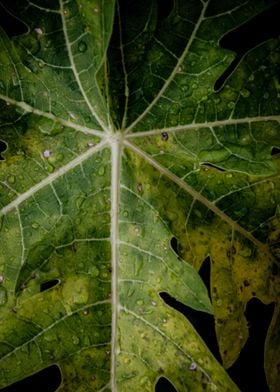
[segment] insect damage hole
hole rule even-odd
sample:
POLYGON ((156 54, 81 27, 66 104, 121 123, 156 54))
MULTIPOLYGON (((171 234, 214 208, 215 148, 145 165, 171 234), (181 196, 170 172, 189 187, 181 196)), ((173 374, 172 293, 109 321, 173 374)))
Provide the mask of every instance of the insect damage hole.
POLYGON ((174 7, 174 0, 157 0, 157 9, 158 15, 157 13, 158 20, 162 20, 167 18, 172 12, 174 7))
POLYGON ((1 392, 17 392, 28 391, 53 392, 57 390, 61 383, 62 379, 60 370, 57 365, 52 365, 32 375, 5 388, 1 389, 1 392))
MULTIPOLYGON (((188 306, 177 300, 166 292, 161 292, 160 296, 165 303, 186 317, 204 341, 212 353, 219 362, 222 363, 221 357, 219 351, 217 339, 215 329, 215 323, 214 316, 200 311, 195 310, 188 306)), ((210 293, 210 271, 211 261, 209 257, 206 257, 201 266, 199 273, 204 283, 208 290, 208 293, 210 293)))
POLYGON ((280 148, 278 147, 273 147, 271 150, 271 156, 278 155, 280 154, 280 148))
POLYGON ((0 160, 4 160, 4 159, 1 154, 7 150, 7 143, 4 141, 0 139, 0 160))
POLYGON ((155 392, 177 392, 177 390, 174 386, 168 379, 164 377, 160 377, 157 382, 155 388, 155 392))
MULTIPOLYGON (((13 38, 14 37, 22 34, 27 33, 28 29, 26 25, 16 16, 7 8, 1 3, 0 4, 0 25, 6 33, 9 38, 13 38)), ((13 2, 11 2, 12 4, 13 6, 13 2)))
POLYGON ((40 292, 42 292, 54 287, 59 284, 60 281, 58 279, 55 279, 41 283, 40 288, 40 292))
POLYGON ((249 337, 236 362, 227 370, 230 376, 242 391, 256 391, 269 392, 264 370, 264 346, 267 333, 273 314, 275 306, 275 303, 271 303, 267 305, 263 304, 258 298, 252 298, 247 304, 245 314, 249 327, 249 337))
POLYGON ((177 238, 174 236, 173 236, 170 241, 170 245, 173 250, 177 255, 180 259, 180 256, 178 242, 177 238))
POLYGON ((216 80, 214 87, 214 91, 219 91, 223 86, 226 81, 234 71, 245 54, 249 52, 250 50, 271 38, 277 37, 280 32, 279 16, 280 8, 280 3, 278 2, 269 9, 254 17, 236 29, 225 34, 220 41, 220 47, 231 50, 236 53, 236 57, 220 77, 216 80))

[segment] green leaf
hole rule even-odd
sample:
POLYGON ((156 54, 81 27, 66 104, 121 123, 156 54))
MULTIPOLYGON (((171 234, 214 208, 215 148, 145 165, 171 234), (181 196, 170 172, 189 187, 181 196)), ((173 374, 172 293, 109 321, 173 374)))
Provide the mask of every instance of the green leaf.
POLYGON ((160 2, 63 0, 22 1, 0 2, 4 10, 23 24, 25 31, 10 37, 2 30, 0 37, 0 115, 1 121, 0 138, 7 146, 0 165, 0 388, 56 363, 62 372, 61 391, 153 391, 158 378, 165 377, 180 391, 235 391, 239 390, 224 370, 235 362, 247 340, 249 333, 244 311, 249 299, 256 297, 266 304, 275 302, 274 314, 265 343, 265 368, 270 391, 276 391, 279 384, 279 193, 279 155, 271 152, 280 148, 279 115, 280 85, 278 71, 280 56, 279 39, 270 39, 260 44, 245 55, 219 91, 214 90, 215 83, 236 56, 218 44, 222 37, 273 5, 275 1, 220 2, 215 0, 174 0, 169 15, 161 15, 160 2), (218 363, 188 319, 166 304, 161 293, 165 293, 195 310, 214 314, 217 337, 223 365, 218 363), (197 272, 207 256, 211 261, 211 300, 197 272), (179 257, 170 245, 173 237, 177 237, 179 257))

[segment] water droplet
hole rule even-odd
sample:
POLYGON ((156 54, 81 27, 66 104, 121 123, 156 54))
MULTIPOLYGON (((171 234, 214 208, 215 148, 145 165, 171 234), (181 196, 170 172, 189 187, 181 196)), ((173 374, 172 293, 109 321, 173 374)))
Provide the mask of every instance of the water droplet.
POLYGON ((246 89, 242 89, 240 92, 241 94, 244 98, 248 98, 250 95, 250 91, 246 89))
POLYGON ((86 42, 82 41, 80 41, 78 45, 78 48, 79 52, 83 53, 87 50, 87 46, 86 42))
POLYGON ((197 364, 194 362, 192 362, 189 367, 189 370, 194 371, 197 369, 197 364))
POLYGON ((41 28, 39 27, 38 27, 34 29, 37 34, 39 35, 43 35, 43 32, 41 28))
POLYGON ((45 44, 45 48, 49 48, 51 46, 52 42, 51 40, 47 40, 45 44))
POLYGON ((263 95, 264 100, 265 99, 268 99, 269 97, 269 93, 267 92, 266 91, 263 95))
POLYGON ((63 160, 64 158, 64 154, 60 153, 59 152, 56 156, 56 159, 55 160, 59 162, 63 160))
POLYGON ((8 177, 8 181, 10 184, 14 184, 15 182, 15 177, 16 176, 12 175, 8 177))
POLYGON ((80 341, 81 340, 77 337, 79 336, 72 336, 72 341, 74 345, 78 345, 80 341))
POLYGON ((193 209, 195 210, 193 211, 195 215, 199 218, 201 218, 203 216, 201 211, 197 209, 193 209))
POLYGON ((53 165, 49 164, 46 168, 46 170, 50 173, 52 173, 55 169, 53 165))
POLYGON ((45 158, 49 158, 51 155, 51 151, 47 149, 43 151, 43 155, 45 158))
POLYGON ((139 255, 139 256, 136 257, 134 263, 134 273, 135 275, 139 275, 143 267, 144 263, 143 257, 139 255))
POLYGON ((157 304, 155 301, 151 301, 151 305, 154 306, 158 305, 157 304))
POLYGON ((198 88, 198 84, 197 83, 193 83, 191 86, 193 90, 194 89, 198 88))
POLYGON ((33 222, 35 223, 32 223, 32 228, 37 229, 39 228, 39 224, 37 222, 33 222))
POLYGON ((123 360, 125 364, 129 364, 131 362, 130 358, 126 357, 125 356, 124 360, 123 360))
POLYGON ((105 172, 105 168, 104 167, 100 167, 98 171, 98 175, 101 176, 103 176, 105 172))
POLYGON ((14 87, 15 85, 15 87, 19 85, 19 79, 16 75, 12 75, 12 82, 14 87))
POLYGON ((41 62, 40 60, 38 64, 40 68, 42 68, 46 65, 45 64, 41 59, 41 62))
POLYGON ((126 217, 128 217, 129 214, 127 210, 123 212, 123 216, 126 217))
POLYGON ((5 304, 7 301, 7 292, 5 288, 1 286, 0 289, 0 306, 5 304))
POLYGON ((240 144, 244 145, 251 144, 251 140, 252 141, 249 135, 245 135, 247 136, 242 136, 244 137, 240 138, 240 144))
POLYGON ((145 386, 143 385, 148 384, 149 386, 150 382, 148 376, 143 377, 141 378, 139 383, 140 383, 141 386, 145 386))
POLYGON ((251 74, 248 79, 248 80, 252 82, 252 80, 253 82, 255 78, 254 74, 251 74))
POLYGON ((235 107, 235 103, 232 101, 230 101, 227 105, 228 108, 233 109, 235 107))
POLYGON ((96 266, 92 266, 90 270, 91 275, 94 277, 95 277, 99 276, 100 272, 98 268, 96 266))
POLYGON ((1 285, 4 281, 4 277, 1 273, 0 278, 0 283, 1 285))
POLYGON ((136 302, 138 306, 143 306, 144 305, 144 301, 140 299, 141 300, 137 300, 137 302, 136 302))
POLYGON ((223 300, 219 299, 216 301, 216 305, 219 307, 221 307, 223 302, 221 301, 223 300))

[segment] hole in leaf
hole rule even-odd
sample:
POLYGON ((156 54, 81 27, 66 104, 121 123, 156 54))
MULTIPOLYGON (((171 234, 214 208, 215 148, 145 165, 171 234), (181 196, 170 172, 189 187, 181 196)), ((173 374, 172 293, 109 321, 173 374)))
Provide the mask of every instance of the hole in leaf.
POLYGON ((180 257, 179 251, 178 248, 178 242, 177 238, 173 236, 170 241, 171 248, 173 249, 176 254, 180 257))
POLYGON ((16 16, 12 15, 8 9, 4 7, 4 5, 0 3, 0 25, 6 33, 8 36, 10 38, 26 33, 28 30, 25 24, 16 17, 16 16))
POLYGON ((55 286, 59 283, 59 280, 58 279, 54 279, 49 281, 43 282, 40 286, 40 292, 46 291, 47 290, 55 286))
POLYGON ((280 154, 280 148, 276 147, 273 147, 271 151, 271 155, 274 156, 272 155, 276 155, 280 154))
POLYGON ((213 168, 221 172, 223 172, 226 170, 222 168, 211 163, 204 163, 200 166, 213 168))
POLYGON ((173 385, 169 380, 164 377, 161 377, 157 382, 155 388, 155 392, 177 392, 176 388, 173 385))
POLYGON ((248 51, 269 39, 278 36, 280 32, 279 16, 280 10, 280 3, 273 6, 269 9, 254 17, 236 29, 229 32, 222 37, 220 41, 220 46, 226 49, 236 52, 236 57, 220 77, 219 77, 214 86, 214 90, 216 91, 220 90, 227 79, 233 72, 242 58, 248 51))
POLYGON ((5 388, 1 389, 1 392, 19 392, 26 391, 33 392, 31 391, 50 392, 55 392, 61 383, 61 373, 59 367, 55 365, 51 366, 42 370, 35 374, 22 380, 11 385, 5 388))
POLYGON ((4 159, 1 155, 5 150, 6 152, 7 146, 6 142, 4 142, 4 141, 0 139, 0 160, 4 160, 4 159))
POLYGON ((263 361, 264 357, 264 347, 265 339, 269 325, 271 321, 275 304, 264 305, 259 299, 253 298, 248 302, 245 313, 249 327, 249 337, 243 349, 242 350, 238 359, 228 370, 229 374, 242 391, 256 391, 269 392, 266 380, 263 361))
POLYGON ((199 274, 205 285, 208 291, 208 294, 211 299, 210 291, 211 293, 210 287, 210 283, 211 265, 211 261, 209 256, 207 257, 206 257, 201 266, 199 272, 199 274))
POLYGON ((207 345, 209 349, 219 362, 221 362, 216 336, 215 329, 214 319, 213 315, 198 311, 191 308, 185 305, 174 298, 165 292, 161 292, 160 296, 164 301, 168 305, 179 312, 184 315, 193 326, 197 332, 207 345))
POLYGON ((174 7, 174 0, 157 0, 158 19, 161 20, 162 20, 168 17, 171 13, 174 7))
POLYGON ((275 243, 277 244, 274 244, 270 246, 270 250, 273 255, 278 263, 279 261, 280 263, 280 243, 275 243))

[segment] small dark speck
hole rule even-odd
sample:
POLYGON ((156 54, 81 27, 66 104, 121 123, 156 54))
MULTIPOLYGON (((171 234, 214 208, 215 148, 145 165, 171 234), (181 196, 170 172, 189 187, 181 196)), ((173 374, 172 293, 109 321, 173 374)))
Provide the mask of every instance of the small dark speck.
POLYGON ((161 138, 163 141, 167 141, 169 137, 167 132, 162 132, 161 134, 161 138))
POLYGON ((250 282, 248 280, 244 280, 244 282, 243 282, 245 287, 246 287, 250 286, 250 282))

